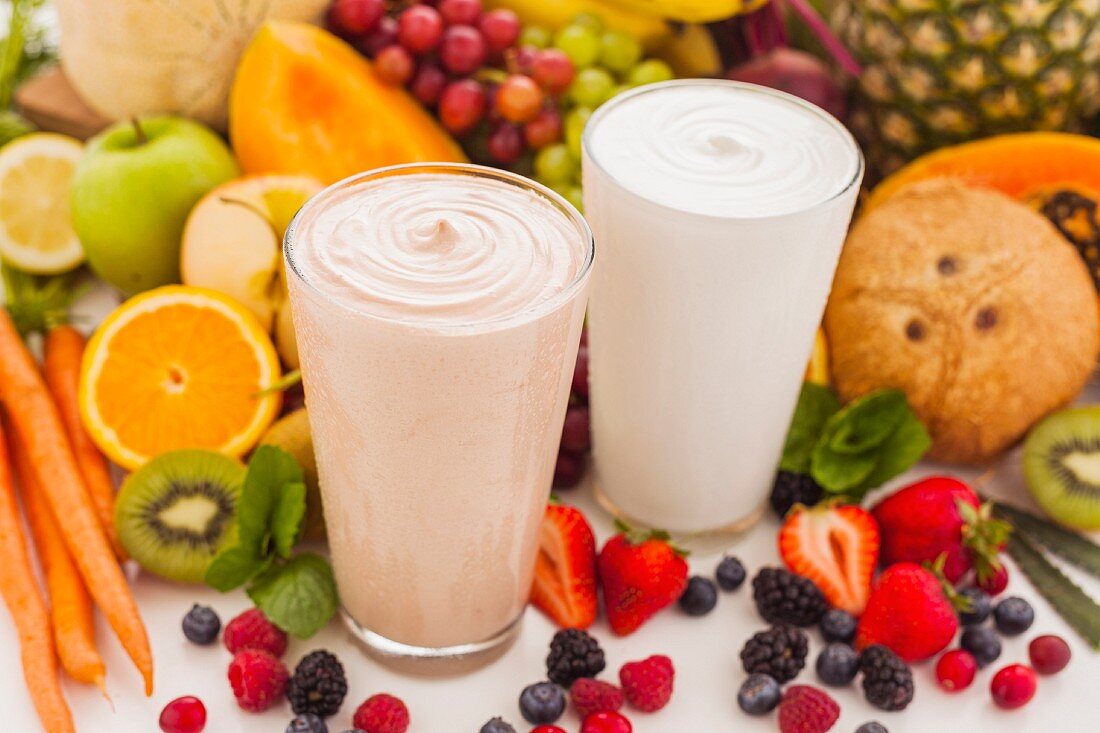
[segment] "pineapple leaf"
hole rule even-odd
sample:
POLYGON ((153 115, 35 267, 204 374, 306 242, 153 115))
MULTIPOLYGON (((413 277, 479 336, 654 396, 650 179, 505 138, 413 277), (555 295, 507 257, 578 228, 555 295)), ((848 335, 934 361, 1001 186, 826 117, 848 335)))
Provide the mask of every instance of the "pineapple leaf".
POLYGON ((1100 650, 1100 606, 1059 569, 1049 561, 1039 549, 1021 534, 1015 534, 1007 546, 1009 553, 1037 590, 1072 628, 1094 649, 1100 650))
POLYGON ((1028 538, 1077 567, 1095 576, 1100 578, 1100 546, 1080 534, 1028 512, 1000 502, 995 502, 995 512, 1014 526, 1018 533, 1026 534, 1028 538))

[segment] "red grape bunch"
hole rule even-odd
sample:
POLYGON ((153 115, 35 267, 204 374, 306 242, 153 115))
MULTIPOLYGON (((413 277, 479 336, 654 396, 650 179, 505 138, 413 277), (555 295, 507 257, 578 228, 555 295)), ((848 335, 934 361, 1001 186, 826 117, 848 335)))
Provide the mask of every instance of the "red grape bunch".
POLYGON ((553 481, 553 487, 561 489, 572 488, 578 484, 585 472, 587 456, 591 449, 590 424, 588 401, 589 394, 587 328, 582 333, 570 394, 553 481))

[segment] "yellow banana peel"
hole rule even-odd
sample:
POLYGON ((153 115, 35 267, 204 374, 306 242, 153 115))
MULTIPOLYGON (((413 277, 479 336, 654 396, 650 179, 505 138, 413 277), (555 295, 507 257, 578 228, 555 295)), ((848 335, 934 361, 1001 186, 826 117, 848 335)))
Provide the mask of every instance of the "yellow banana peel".
POLYGON ((660 47, 670 39, 673 33, 671 25, 658 15, 651 12, 640 12, 611 0, 485 0, 485 5, 489 8, 505 7, 515 12, 524 24, 540 26, 553 30, 563 27, 580 13, 591 13, 602 19, 607 27, 625 32, 640 41, 648 52, 660 47))
POLYGON ((646 15, 656 16, 684 23, 705 23, 724 19, 752 11, 766 4, 770 0, 607 0, 623 9, 646 15))
POLYGON ((655 55, 669 64, 678 78, 694 78, 719 76, 722 71, 722 60, 717 46, 711 34, 703 25, 684 25, 674 32, 668 40, 655 51, 655 55))

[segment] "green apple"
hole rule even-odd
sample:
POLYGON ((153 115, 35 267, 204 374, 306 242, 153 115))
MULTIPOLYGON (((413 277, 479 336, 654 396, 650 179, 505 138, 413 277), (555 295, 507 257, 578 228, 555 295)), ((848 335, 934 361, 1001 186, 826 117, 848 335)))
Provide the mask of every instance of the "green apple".
POLYGON ((179 261, 182 230, 193 205, 210 189, 239 175, 239 168, 230 150, 218 135, 199 123, 178 117, 160 116, 114 124, 90 141, 72 182, 72 216, 75 230, 85 249, 88 263, 96 274, 128 295, 180 280, 179 261))

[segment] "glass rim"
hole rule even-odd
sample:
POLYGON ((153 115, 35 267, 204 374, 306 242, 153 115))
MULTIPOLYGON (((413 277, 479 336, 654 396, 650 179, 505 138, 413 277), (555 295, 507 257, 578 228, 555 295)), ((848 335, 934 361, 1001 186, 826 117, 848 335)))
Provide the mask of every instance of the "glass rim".
POLYGON ((458 332, 478 330, 497 330, 516 323, 532 320, 569 302, 586 281, 594 263, 595 243, 590 227, 581 213, 566 199, 543 184, 516 173, 478 164, 446 162, 416 162, 376 168, 354 174, 327 186, 310 197, 293 216, 284 235, 281 248, 285 265, 301 283, 325 302, 348 313, 389 324, 439 332, 458 332), (293 244, 299 229, 312 210, 323 204, 337 192, 378 179, 433 172, 451 175, 464 175, 493 180, 531 192, 544 198, 560 213, 571 221, 581 239, 585 242, 584 258, 572 280, 559 291, 520 310, 490 318, 452 323, 427 321, 413 318, 396 318, 354 307, 338 300, 312 282, 299 270, 293 254, 293 244))
POLYGON ((862 150, 852 134, 840 121, 820 107, 789 93, 755 84, 725 79, 697 78, 693 79, 676 79, 644 85, 616 95, 596 110, 586 122, 581 140, 581 147, 585 157, 621 190, 645 204, 668 211, 708 219, 731 221, 762 221, 810 212, 840 199, 860 183, 865 173, 866 162, 862 150), (836 191, 809 205, 784 212, 758 215, 726 214, 714 214, 687 210, 652 199, 627 186, 619 177, 612 174, 592 151, 592 138, 599 121, 613 109, 640 96, 674 87, 715 87, 736 88, 747 92, 776 98, 803 108, 824 121, 840 134, 855 154, 856 163, 852 178, 836 191))

